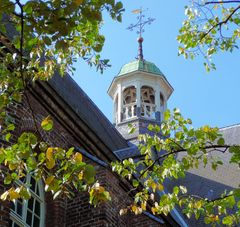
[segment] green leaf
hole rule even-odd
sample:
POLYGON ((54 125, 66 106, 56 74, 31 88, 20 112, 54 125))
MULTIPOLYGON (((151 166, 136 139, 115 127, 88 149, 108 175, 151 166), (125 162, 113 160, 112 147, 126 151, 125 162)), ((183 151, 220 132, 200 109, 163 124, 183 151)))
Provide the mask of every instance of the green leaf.
POLYGON ((173 193, 176 195, 178 195, 179 191, 179 187, 175 186, 173 189, 173 193))
POLYGON ((205 224, 210 224, 212 221, 210 217, 205 217, 204 220, 205 224))
POLYGON ((47 117, 41 122, 41 126, 45 131, 49 131, 52 130, 53 126, 53 121, 49 115, 48 117, 47 117))
POLYGON ((226 225, 232 225, 233 224, 233 220, 232 216, 227 216, 222 219, 222 223, 226 225))
POLYGON ((73 146, 72 148, 71 148, 67 151, 66 156, 68 158, 73 154, 74 148, 73 146))
POLYGON ((12 135, 11 133, 7 133, 5 136, 5 139, 8 143, 12 135))
POLYGON ((133 126, 135 125, 129 124, 128 125, 128 129, 129 127, 128 134, 133 134, 136 130, 137 129, 133 126))
POLYGON ((171 115, 170 110, 166 110, 164 113, 164 120, 167 121, 170 119, 171 115))
POLYGON ((26 3, 23 7, 24 12, 28 14, 31 14, 33 10, 32 6, 33 8, 33 3, 34 2, 30 1, 26 3))
POLYGON ((225 142, 224 138, 219 138, 217 142, 218 145, 222 146, 226 143, 225 142))
POLYGON ((139 181, 135 179, 133 179, 132 183, 134 187, 138 187, 139 185, 139 181))
POLYGON ((84 170, 83 173, 83 177, 87 182, 88 184, 92 184, 94 181, 95 176, 96 172, 93 166, 91 165, 86 165, 84 170))

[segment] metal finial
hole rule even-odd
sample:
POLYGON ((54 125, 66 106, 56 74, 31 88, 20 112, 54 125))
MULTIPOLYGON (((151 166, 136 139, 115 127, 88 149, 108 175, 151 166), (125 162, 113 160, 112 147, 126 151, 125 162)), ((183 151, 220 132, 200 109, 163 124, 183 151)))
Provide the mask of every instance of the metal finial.
POLYGON ((133 31, 136 27, 137 29, 137 33, 139 36, 138 41, 139 45, 138 52, 138 58, 139 60, 143 60, 143 50, 142 46, 143 40, 142 33, 145 31, 144 28, 145 25, 147 24, 151 25, 150 24, 156 19, 148 17, 149 18, 145 19, 145 14, 144 16, 143 12, 142 8, 138 9, 131 11, 136 14, 140 14, 137 17, 137 23, 135 24, 130 24, 130 26, 126 28, 131 31, 133 31))

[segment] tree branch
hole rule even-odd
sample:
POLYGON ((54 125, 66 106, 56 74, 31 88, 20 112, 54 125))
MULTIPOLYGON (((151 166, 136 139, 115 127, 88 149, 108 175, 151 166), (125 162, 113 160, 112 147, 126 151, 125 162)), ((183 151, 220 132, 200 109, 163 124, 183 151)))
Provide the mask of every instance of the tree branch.
POLYGON ((205 2, 204 5, 217 4, 221 4, 236 3, 240 3, 240 0, 231 0, 229 1, 213 1, 205 2))
POLYGON ((240 5, 234 9, 230 15, 229 13, 229 16, 224 20, 218 23, 217 23, 210 28, 201 38, 199 42, 201 42, 213 29, 219 26, 221 30, 221 27, 222 25, 227 23, 231 18, 233 15, 234 14, 240 9, 240 5))
POLYGON ((23 38, 24 32, 24 19, 23 10, 23 6, 20 2, 20 0, 16 0, 17 5, 20 7, 21 13, 20 11, 21 25, 20 40, 20 66, 21 76, 23 79, 24 81, 23 74, 23 48, 24 36, 23 38))
POLYGON ((229 197, 234 196, 234 194, 229 194, 222 197, 218 197, 214 199, 211 200, 197 195, 189 194, 183 194, 185 195, 181 195, 180 194, 179 199, 186 198, 194 198, 199 200, 203 200, 209 203, 211 203, 225 199, 229 197))
MULTIPOLYGON (((167 153, 160 156, 156 159, 155 158, 154 162, 150 165, 140 174, 139 178, 140 178, 149 170, 160 160, 165 158, 166 157, 170 155, 179 153, 183 152, 187 152, 187 149, 183 148, 181 149, 172 151, 167 153)), ((211 151, 215 150, 220 151, 223 153, 226 152, 227 149, 231 147, 232 146, 226 145, 208 145, 210 146, 200 147, 199 150, 203 150, 212 149, 211 151), (223 151, 218 148, 226 148, 223 151)))

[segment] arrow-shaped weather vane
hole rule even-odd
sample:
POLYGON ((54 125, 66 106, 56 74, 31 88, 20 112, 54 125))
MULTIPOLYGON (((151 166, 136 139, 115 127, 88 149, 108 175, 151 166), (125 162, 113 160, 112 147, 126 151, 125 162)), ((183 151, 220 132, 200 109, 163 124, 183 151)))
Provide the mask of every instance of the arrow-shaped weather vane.
POLYGON ((156 19, 148 17, 149 18, 145 19, 145 14, 144 16, 142 8, 134 10, 131 12, 135 14, 140 14, 137 17, 137 23, 135 24, 130 24, 130 25, 127 29, 131 31, 133 31, 136 27, 137 31, 137 34, 139 34, 138 42, 139 44, 138 54, 138 58, 139 60, 143 60, 143 50, 142 45, 143 41, 142 34, 145 30, 144 29, 145 25, 149 25, 156 19))

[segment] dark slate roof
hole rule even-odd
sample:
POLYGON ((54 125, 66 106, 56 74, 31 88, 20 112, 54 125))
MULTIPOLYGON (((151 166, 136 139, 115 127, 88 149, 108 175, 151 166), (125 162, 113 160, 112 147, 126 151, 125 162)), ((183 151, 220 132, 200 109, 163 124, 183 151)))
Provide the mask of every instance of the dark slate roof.
MULTIPOLYGON (((166 185, 170 192, 175 185, 183 185, 187 187, 189 194, 197 195, 211 199, 217 198, 225 189, 229 191, 230 190, 239 186, 240 180, 239 168, 237 165, 231 164, 229 162, 231 155, 227 150, 225 153, 217 152, 211 152, 211 156, 218 157, 223 161, 223 165, 218 167, 216 171, 212 171, 211 165, 207 165, 205 169, 201 163, 198 169, 192 169, 187 173, 185 178, 180 179, 176 181, 168 181, 166 185)), ((225 139, 225 143, 232 145, 240 144, 240 124, 231 126, 222 128, 221 127, 220 131, 225 139)), ((206 226, 203 219, 195 220, 193 217, 189 220, 186 216, 182 215, 185 219, 189 226, 206 226)), ((177 156, 179 160, 185 155, 183 154, 177 156)))
POLYGON ((116 129, 113 125, 105 116, 94 103, 69 75, 62 77, 56 75, 48 82, 50 85, 60 96, 74 111, 86 124, 101 140, 107 146, 113 151, 125 148, 129 146, 126 141, 116 129))
MULTIPOLYGON (((204 168, 194 169, 190 171, 192 173, 209 179, 232 187, 237 187, 240 183, 240 178, 239 169, 237 165, 233 164, 229 164, 230 159, 232 154, 227 151, 224 153, 220 153, 222 152, 214 151, 216 152, 211 152, 211 156, 218 157, 223 161, 223 165, 218 167, 217 171, 213 171, 210 165, 208 165, 204 168)), ((225 139, 225 143, 231 145, 235 145, 240 144, 240 125, 234 125, 229 127, 221 128, 220 131, 225 139)))
POLYGON ((121 160, 127 159, 129 158, 133 158, 140 155, 140 153, 137 146, 132 145, 132 146, 122 149, 118 150, 114 152, 117 157, 121 160))
MULTIPOLYGON (((191 173, 187 173, 185 178, 168 182, 168 191, 172 193, 172 188, 177 185, 179 186, 180 185, 185 186, 188 190, 188 194, 196 195, 210 199, 218 198, 224 191, 225 190, 230 191, 232 188, 227 185, 211 180, 208 179, 191 173)), ((197 220, 193 217, 189 220, 186 215, 184 215, 179 207, 177 209, 179 213, 185 221, 188 226, 191 227, 202 227, 209 226, 204 223, 204 221, 203 217, 201 217, 197 220)))

